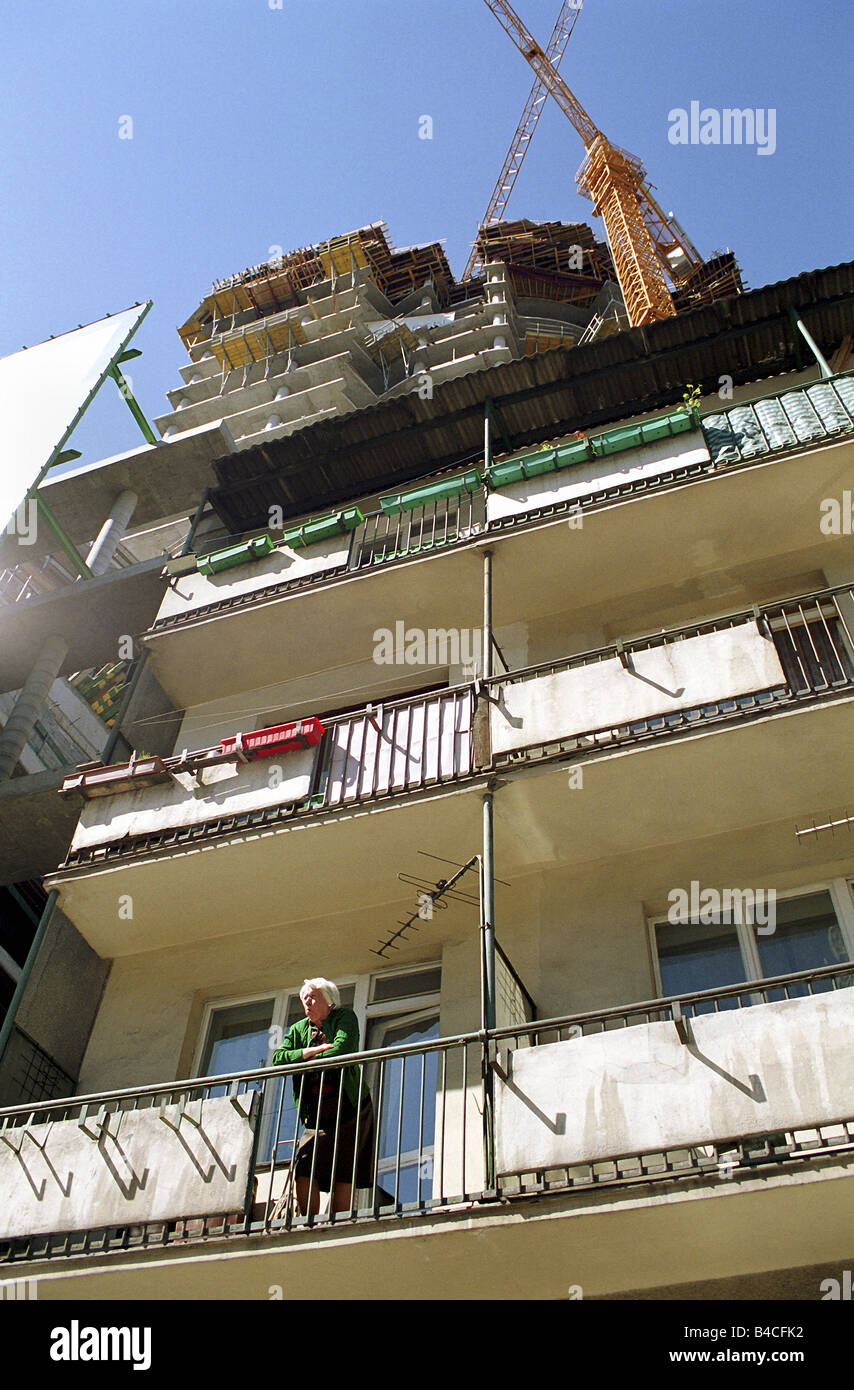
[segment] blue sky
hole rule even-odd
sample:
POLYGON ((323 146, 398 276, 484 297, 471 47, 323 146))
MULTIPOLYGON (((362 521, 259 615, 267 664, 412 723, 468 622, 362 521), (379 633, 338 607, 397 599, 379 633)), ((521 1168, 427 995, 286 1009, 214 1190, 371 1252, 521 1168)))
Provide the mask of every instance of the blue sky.
MULTIPOLYGON (((175 329, 195 307, 213 281, 276 254, 384 218, 397 246, 443 238, 453 268, 460 273, 529 89, 531 72, 483 0, 280 0, 196 0, 77 0, 3 0, 0 41, 4 97, 0 119, 0 356, 149 297, 155 304, 134 342, 145 354, 130 367, 137 397, 149 418, 163 412, 185 354, 175 329), (433 117, 433 139, 419 139, 421 116, 433 117)), ((854 56, 850 0, 585 0, 560 71, 607 137, 642 157, 666 211, 673 211, 704 255, 726 244, 735 250, 751 288, 853 257, 850 80, 854 56), (737 107, 776 111, 776 151, 763 157, 755 146, 673 145, 669 113, 694 101, 711 108, 737 107)), ((592 206, 576 195, 573 178, 584 154, 580 139, 556 107, 548 103, 507 212, 512 217, 591 221, 592 206)), ((85 463, 136 445, 137 428, 109 382, 74 439, 85 463)), ((520 17, 545 45, 560 0, 515 0, 520 17)))

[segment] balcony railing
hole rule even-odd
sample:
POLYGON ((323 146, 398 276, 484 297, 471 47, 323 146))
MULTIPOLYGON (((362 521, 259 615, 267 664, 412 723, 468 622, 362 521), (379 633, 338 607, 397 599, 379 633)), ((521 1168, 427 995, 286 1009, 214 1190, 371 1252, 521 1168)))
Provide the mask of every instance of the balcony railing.
POLYGON ((326 722, 326 731, 311 800, 312 807, 332 808, 398 792, 418 790, 465 776, 473 771, 473 696, 470 686, 385 706, 380 705, 326 722))
POLYGON ((485 528, 485 493, 482 488, 473 493, 465 492, 459 497, 437 499, 426 505, 389 514, 382 512, 370 514, 353 534, 348 565, 349 570, 365 569, 394 560, 441 548, 477 535, 485 528))
POLYGON ((854 374, 848 373, 806 387, 775 394, 751 403, 737 405, 719 413, 703 416, 702 427, 714 464, 744 461, 760 456, 826 440, 854 431, 854 374))
MULTIPOLYGON (((352 536, 348 557, 271 584, 232 591, 207 603, 197 603, 158 619, 150 630, 161 633, 206 616, 222 614, 296 591, 307 590, 418 555, 442 551, 485 534, 495 535, 545 519, 562 517, 716 474, 720 469, 798 448, 814 446, 854 433, 854 373, 848 372, 806 387, 783 391, 755 401, 702 415, 700 425, 709 457, 702 448, 688 462, 679 455, 655 467, 627 471, 621 466, 589 484, 589 490, 577 491, 577 470, 568 464, 551 473, 558 495, 540 505, 529 502, 521 509, 488 516, 488 492, 480 486, 458 498, 445 498, 418 508, 387 514, 382 511, 369 514, 352 536), (564 479, 568 485, 565 496, 560 495, 564 479)), ((621 447, 604 449, 606 454, 637 451, 639 437, 658 423, 655 419, 640 426, 610 429, 600 437, 625 436, 621 447)), ((474 463, 468 457, 432 481, 438 487, 448 475, 474 463)), ((217 546, 241 537, 218 538, 217 546)))
MULTIPOLYGON (((501 696, 492 716, 494 761, 500 762, 637 741, 746 716, 854 689, 854 588, 838 586, 711 620, 673 629, 490 678, 488 685, 494 697, 501 696), (657 687, 645 667, 644 655, 664 648, 673 662, 683 658, 687 667, 714 666, 715 660, 752 658, 756 665, 755 689, 735 686, 722 698, 692 701, 689 688, 670 691, 659 684, 657 696, 648 693, 657 687), (611 686, 621 667, 633 676, 646 706, 658 705, 657 711, 603 725, 585 717, 584 709, 597 709, 595 670, 582 680, 586 700, 580 708, 566 674, 602 665, 602 694, 611 686), (553 709, 565 709, 566 731, 555 726, 547 738, 526 733, 525 720, 536 731, 535 715, 548 685, 553 709), (697 640, 730 631, 733 635, 733 651, 718 652, 697 640), (767 644, 756 641, 760 637, 770 639, 779 662, 769 664, 767 644), (506 713, 522 718, 522 725, 508 727, 506 713)), ((632 713, 633 686, 623 704, 627 714, 632 713)))
MULTIPOLYGON (((500 1157, 508 1111, 497 1108, 493 1149, 493 1092, 509 1074, 508 1054, 547 1059, 553 1045, 577 1047, 630 1030, 632 1050, 644 1047, 642 1029, 663 1025, 682 1037, 711 1017, 728 1021, 730 1009, 746 1010, 733 1038, 772 1026, 753 1006, 802 1009, 836 998, 848 1009, 847 989, 854 985, 854 962, 628 1005, 365 1052, 294 1066, 262 1069, 17 1106, 0 1111, 1 1260, 11 1262, 169 1245, 201 1238, 281 1233, 319 1223, 349 1223, 457 1209, 462 1205, 548 1191, 595 1189, 679 1178, 718 1177, 763 1166, 854 1150, 854 1103, 839 1115, 822 1095, 809 1126, 776 1105, 774 1127, 766 1132, 696 1134, 696 1142, 599 1158, 559 1168, 552 1161, 491 1180, 496 1151, 500 1157), (344 1185, 335 1210, 308 1211, 307 1193, 324 1160, 306 1135, 300 1115, 311 1120, 319 1112, 329 1134, 326 1177, 344 1185)), ((787 1025, 807 1037, 814 1066, 835 1066, 824 1036, 790 1012, 787 1025)), ((749 1042, 743 1046, 743 1063, 770 1072, 749 1042)), ((682 1101, 675 1087, 670 1108, 679 1113, 682 1101)), ((723 1089, 733 1080, 712 1065, 723 1089)))
MULTIPOLYGON (((238 764, 236 752, 224 752, 222 745, 157 760, 152 785, 129 791, 124 779, 115 793, 104 792, 84 804, 79 827, 62 869, 158 848, 180 849, 207 835, 218 835, 277 823, 296 814, 343 808, 373 799, 426 790, 474 773, 473 688, 467 684, 323 720, 325 733, 319 749, 284 754, 279 780, 271 780, 266 760, 238 764), (237 773, 229 782, 204 780, 206 771, 218 772, 230 761, 237 773), (187 773, 198 780, 191 791, 178 780, 187 773)), ((68 779, 67 794, 79 790, 80 775, 68 779)))
MULTIPOLYGON (((492 766, 584 754, 761 716, 797 705, 850 694, 854 688, 854 591, 849 585, 819 591, 494 676, 484 684, 491 701, 492 766), (605 707, 613 716, 607 724, 600 717, 605 707), (666 655, 666 672, 654 665, 666 655), (685 687, 673 688, 679 672, 685 687)), ((341 808, 382 797, 406 794, 457 781, 477 772, 474 732, 477 686, 460 685, 431 694, 372 706, 323 721, 327 731, 316 760, 295 762, 281 783, 271 783, 261 763, 242 768, 233 784, 231 813, 218 780, 206 797, 204 771, 229 759, 220 746, 162 759, 165 780, 190 771, 202 779, 193 793, 174 785, 166 803, 162 787, 136 793, 131 816, 119 825, 114 803, 84 808, 81 826, 62 869, 162 848, 176 849, 202 838, 276 823, 293 816, 341 808)))

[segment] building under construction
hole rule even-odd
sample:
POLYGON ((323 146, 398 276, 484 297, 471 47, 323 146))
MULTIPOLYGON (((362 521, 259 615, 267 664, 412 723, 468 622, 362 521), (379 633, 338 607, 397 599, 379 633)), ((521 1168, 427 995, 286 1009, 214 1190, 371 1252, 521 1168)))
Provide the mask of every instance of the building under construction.
MULTIPOLYGON (((483 273, 457 281, 440 242, 395 249, 383 221, 293 252, 217 282, 179 331, 192 361, 180 370, 185 384, 168 393, 173 409, 155 422, 167 440, 216 420, 226 421, 236 448, 244 449, 332 415, 360 409, 419 388, 426 394, 443 381, 550 349, 585 343, 629 325, 609 249, 585 224, 520 220, 482 227, 474 247, 483 273)), ((678 313, 742 291, 740 272, 732 252, 724 250, 690 274, 673 297, 678 313)))
MULTIPOLYGON (((744 292, 731 251, 703 260, 650 193, 639 161, 608 144, 555 74, 575 14, 566 0, 547 51, 534 44, 505 0, 487 0, 535 66, 539 86, 558 96, 585 141, 584 180, 606 225, 607 245, 584 224, 485 219, 463 276, 456 279, 439 242, 397 250, 380 222, 219 280, 180 331, 190 357, 157 438, 127 394, 146 439, 136 449, 63 472, 79 403, 120 371, 148 303, 0 361, 0 384, 27 381, 18 453, 32 465, 4 504, 0 589, 0 1274, 44 1298, 140 1300, 397 1299, 813 1300, 850 1286, 854 1181, 854 818, 844 752, 854 736, 854 262, 744 292), (334 982, 318 1025, 329 1047, 282 1045, 307 1016, 318 970, 334 982), (42 420, 62 385, 57 358, 80 377, 58 444, 42 420), (324 1097, 332 1152, 318 1145, 324 1097)), ((7 389, 4 429, 20 404, 7 389)))

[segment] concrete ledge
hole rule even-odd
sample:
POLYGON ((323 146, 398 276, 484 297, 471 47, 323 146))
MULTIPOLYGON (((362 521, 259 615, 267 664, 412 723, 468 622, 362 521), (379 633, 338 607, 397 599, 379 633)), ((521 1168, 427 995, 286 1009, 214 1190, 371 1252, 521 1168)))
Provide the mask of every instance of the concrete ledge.
MULTIPOLYGON (((584 1299, 738 1277, 747 1297, 763 1297, 762 1286, 779 1271, 851 1259, 850 1213, 854 1204, 854 1158, 830 1158, 728 1182, 649 1185, 626 1193, 602 1192, 530 1198, 431 1215, 275 1235, 208 1239, 193 1246, 8 1265, 11 1277, 38 1279, 38 1299, 270 1300, 351 1300, 356 1289, 376 1300, 567 1299, 570 1286, 581 1288, 584 1299)), ((806 1281, 799 1296, 822 1298, 806 1281)))
POLYGON ((68 635, 69 650, 59 676, 99 666, 118 657, 117 640, 120 634, 135 636, 149 627, 162 600, 164 589, 162 556, 123 569, 112 569, 103 575, 68 585, 52 594, 0 608, 0 691, 18 690, 23 686, 46 639, 55 632, 68 635))

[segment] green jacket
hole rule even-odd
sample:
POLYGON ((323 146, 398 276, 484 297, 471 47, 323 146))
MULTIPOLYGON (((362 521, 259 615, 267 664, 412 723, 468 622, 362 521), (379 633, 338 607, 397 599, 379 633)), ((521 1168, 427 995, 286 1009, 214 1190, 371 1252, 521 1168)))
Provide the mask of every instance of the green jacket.
MULTIPOLYGON (((333 1045, 329 1051, 312 1060, 319 1062, 323 1059, 360 1050, 359 1024, 355 1013, 347 1007, 341 1007, 332 1010, 320 1025, 324 1038, 333 1045)), ((309 1047, 312 1027, 310 1020, 306 1017, 293 1024, 284 1037, 282 1046, 273 1053, 272 1065, 290 1065, 302 1062, 302 1050, 309 1047)), ((359 1101, 359 1066, 344 1067, 344 1092, 356 1108, 359 1101)), ((332 1079, 337 1083, 339 1068, 334 1068, 327 1073, 326 1084, 332 1079)), ((300 1089, 299 1076, 293 1076, 295 1098, 299 1096, 300 1089)), ((367 1086, 362 1084, 362 1102, 368 1095, 367 1086)), ((304 1115, 300 1115, 304 1123, 315 1123, 304 1115)), ((304 1109, 309 1109, 304 1102, 304 1109)))

